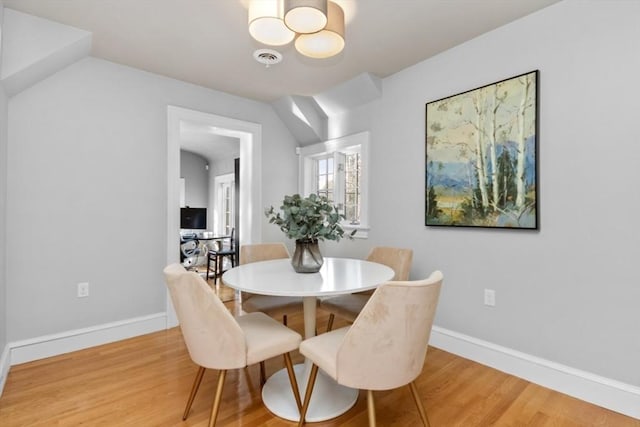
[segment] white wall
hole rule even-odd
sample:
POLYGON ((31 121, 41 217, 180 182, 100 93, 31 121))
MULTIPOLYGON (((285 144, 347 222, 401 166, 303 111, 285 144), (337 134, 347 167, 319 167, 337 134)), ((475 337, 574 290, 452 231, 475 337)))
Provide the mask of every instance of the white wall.
POLYGON ((214 175, 216 176, 234 173, 235 163, 235 158, 228 158, 226 159, 222 159, 216 160, 213 164, 214 175))
MULTIPOLYGON (((7 308, 6 295, 6 189, 7 167, 7 132, 8 110, 8 100, 5 93, 4 88, 0 86, 0 394, 1 394, 8 369, 8 357, 4 356, 8 354, 6 320, 7 316, 6 312, 7 308)), ((2 62, 2 39, 4 35, 3 24, 4 26, 4 9, 2 0, 0 0, 0 69, 2 62)))
MULTIPOLYGON (((240 98, 93 58, 86 58, 9 99, 7 229, 8 261, 7 265, 8 341, 15 341, 164 311, 166 293, 161 271, 166 262, 167 180, 167 105, 174 105, 261 124, 263 149, 262 170, 264 203, 296 190, 297 176, 294 140, 268 105, 240 98), (83 281, 90 282, 90 297, 76 299, 76 284, 83 281)), ((267 240, 282 233, 264 228, 263 237, 267 240)))
MULTIPOLYGON (((7 111, 8 101, 5 94, 4 89, 0 86, 0 358, 7 342, 6 317, 7 304, 6 299, 6 251, 7 247, 6 230, 6 194, 7 172, 7 122, 8 116, 7 111)), ((0 372, 2 367, 0 365, 0 372)))
MULTIPOLYGON (((550 7, 427 60, 385 79, 382 99, 337 121, 346 134, 358 129, 370 114, 372 146, 371 225, 369 244, 397 244, 415 249, 412 278, 424 277, 435 269, 442 269, 446 278, 436 320, 438 326, 632 385, 640 386, 640 291, 637 268, 640 227, 637 222, 640 205, 637 125, 640 111, 636 81, 640 73, 640 57, 638 53, 640 1, 587 1, 569 0, 550 7), (539 141, 540 231, 533 231, 438 228, 424 226, 425 103, 539 68, 540 72, 539 141), (483 306, 483 289, 496 289, 497 307, 491 308, 483 306)), ((359 242, 340 245, 338 251, 359 256, 366 252, 359 242)))
POLYGON ((181 149, 180 154, 180 177, 185 179, 185 205, 191 207, 201 207, 210 208, 209 203, 209 172, 206 168, 208 162, 204 157, 181 149))

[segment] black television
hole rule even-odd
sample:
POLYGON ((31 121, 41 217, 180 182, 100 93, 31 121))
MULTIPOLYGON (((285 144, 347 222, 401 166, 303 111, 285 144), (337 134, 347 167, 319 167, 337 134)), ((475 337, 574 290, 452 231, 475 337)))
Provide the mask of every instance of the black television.
POLYGON ((186 207, 181 209, 180 224, 180 229, 207 229, 207 208, 196 208, 186 207))

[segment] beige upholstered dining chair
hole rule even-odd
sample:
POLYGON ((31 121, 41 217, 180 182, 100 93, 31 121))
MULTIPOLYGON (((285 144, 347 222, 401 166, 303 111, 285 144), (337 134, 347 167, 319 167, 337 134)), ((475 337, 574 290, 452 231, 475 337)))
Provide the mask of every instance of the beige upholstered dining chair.
MULTIPOLYGON (((272 317, 278 318, 282 316, 283 324, 287 325, 287 315, 296 312, 302 312, 303 308, 302 297, 296 297, 259 295, 243 292, 242 295, 242 309, 247 312, 262 312, 272 317)), ((262 243, 260 244, 252 244, 242 245, 240 249, 240 265, 261 261, 290 258, 289 253, 286 247, 283 243, 262 243)))
POLYGON ((428 417, 417 392, 415 380, 422 371, 443 278, 442 272, 436 271, 427 279, 416 281, 391 281, 378 287, 352 325, 313 337, 303 341, 300 346, 300 353, 312 362, 311 374, 307 386, 299 426, 303 425, 319 367, 340 384, 349 387, 367 390, 368 413, 370 426, 375 426, 375 408, 372 390, 389 390, 409 384, 415 403, 424 426, 429 426, 428 417))
MULTIPOLYGON (((327 330, 331 330, 336 315, 345 319, 350 322, 354 321, 368 300, 373 291, 369 291, 359 293, 343 295, 326 298, 320 301, 319 308, 330 313, 327 330)), ((410 249, 391 247, 379 246, 373 248, 368 255, 366 260, 386 265, 394 270, 395 274, 392 280, 400 281, 404 281, 408 280, 412 262, 413 251, 410 249)))
POLYGON ((165 278, 190 357, 199 367, 182 419, 186 420, 206 369, 219 369, 218 382, 209 420, 209 427, 215 426, 227 370, 242 368, 279 355, 283 355, 297 406, 301 407, 299 392, 289 352, 298 348, 302 336, 262 313, 252 313, 234 318, 207 283, 196 273, 187 271, 179 264, 171 264, 164 269, 165 278))

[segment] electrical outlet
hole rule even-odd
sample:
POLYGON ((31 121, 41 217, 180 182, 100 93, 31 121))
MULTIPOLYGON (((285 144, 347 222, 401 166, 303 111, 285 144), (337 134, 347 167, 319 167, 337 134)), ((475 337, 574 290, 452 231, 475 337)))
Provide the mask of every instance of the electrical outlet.
POLYGON ((489 289, 485 289, 484 292, 484 304, 487 306, 495 306, 496 304, 496 299, 495 290, 489 289))
POLYGON ((78 298, 87 297, 89 296, 89 283, 87 282, 81 282, 83 283, 78 283, 77 288, 77 296, 78 298))

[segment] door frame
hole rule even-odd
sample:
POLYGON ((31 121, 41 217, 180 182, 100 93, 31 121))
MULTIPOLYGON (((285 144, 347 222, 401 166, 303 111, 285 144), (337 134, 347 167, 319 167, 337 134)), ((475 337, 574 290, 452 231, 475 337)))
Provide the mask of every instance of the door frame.
MULTIPOLYGON (((215 134, 234 137, 240 139, 240 156, 242 163, 240 174, 240 188, 239 201, 240 211, 238 241, 240 245, 253 243, 260 241, 262 220, 261 180, 262 146, 262 126, 259 124, 175 106, 168 105, 167 110, 167 198, 166 258, 167 265, 179 261, 179 215, 178 208, 180 200, 179 182, 180 176, 180 122, 195 122, 209 125, 215 134)), ((167 328, 177 326, 178 322, 171 301, 170 296, 167 290, 166 297, 166 310, 167 328)))

